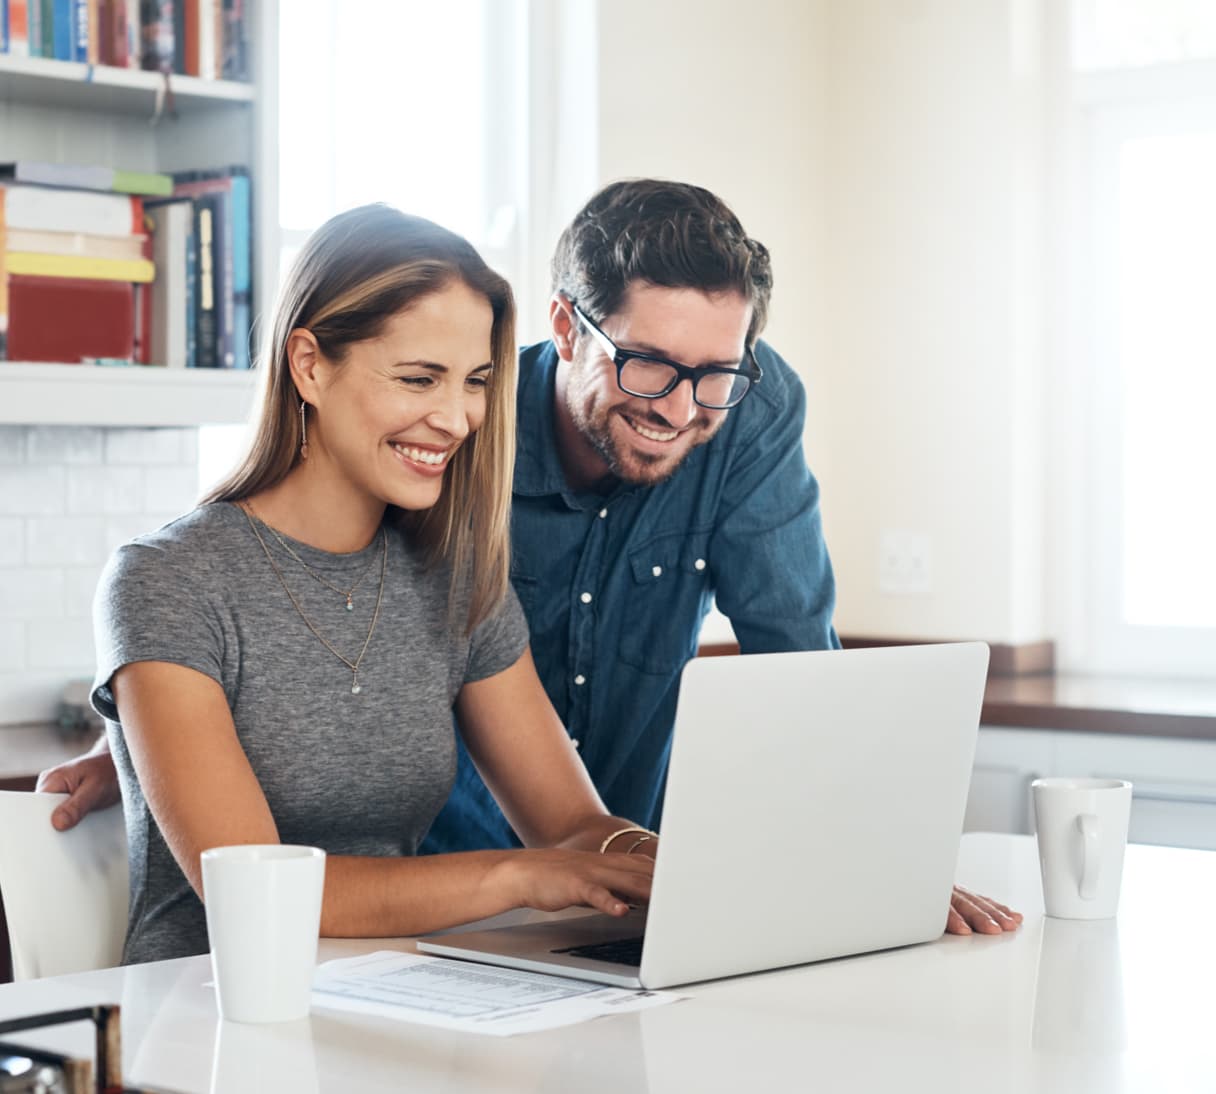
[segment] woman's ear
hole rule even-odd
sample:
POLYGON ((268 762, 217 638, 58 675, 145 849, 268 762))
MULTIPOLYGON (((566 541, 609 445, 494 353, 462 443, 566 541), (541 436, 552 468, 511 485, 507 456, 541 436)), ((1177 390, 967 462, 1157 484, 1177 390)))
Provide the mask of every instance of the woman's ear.
POLYGON ((577 319, 573 311, 573 304, 564 293, 558 292, 551 297, 549 308, 549 317, 552 340, 559 356, 564 361, 571 362, 574 352, 574 345, 577 334, 577 319))
POLYGON ((316 405, 321 380, 322 357, 319 345, 313 333, 305 328, 296 328, 288 336, 286 347, 286 354, 292 378, 301 399, 311 404, 316 405))

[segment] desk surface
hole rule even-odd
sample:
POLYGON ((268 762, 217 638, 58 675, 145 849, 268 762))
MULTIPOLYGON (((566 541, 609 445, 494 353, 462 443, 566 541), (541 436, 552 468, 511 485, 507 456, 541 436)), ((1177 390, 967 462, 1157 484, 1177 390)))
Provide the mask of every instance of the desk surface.
MULTIPOLYGON (((124 1073, 129 1082, 204 1094, 412 1091, 668 1094, 781 1090, 1108 1094, 1216 1092, 1216 934, 1209 925, 1216 902, 1216 853, 1140 846, 1128 849, 1120 916, 1112 922, 1076 923, 1044 919, 1032 837, 974 834, 964 837, 958 874, 962 883, 1010 902, 1028 914, 1020 932, 1005 937, 945 937, 931 944, 687 988, 688 1000, 639 1014, 612 1017, 557 1031, 499 1040, 320 1010, 300 1024, 252 1027, 217 1022, 206 957, 0 986, 0 1018, 70 1006, 119 1001, 123 1005, 124 1073)), ((324 941, 322 960, 382 948, 411 949, 409 941, 324 941)), ((84 1028, 37 1036, 38 1045, 88 1054, 89 1034, 84 1028)))

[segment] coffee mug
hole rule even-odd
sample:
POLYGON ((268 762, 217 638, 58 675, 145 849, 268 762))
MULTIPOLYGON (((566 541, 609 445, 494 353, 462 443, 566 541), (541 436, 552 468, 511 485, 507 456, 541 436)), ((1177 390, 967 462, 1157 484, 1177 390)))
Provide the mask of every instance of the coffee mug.
POLYGON ((205 910, 219 1013, 222 1019, 240 1022, 278 1022, 298 1020, 308 1015, 316 960, 325 867, 325 852, 319 848, 288 845, 244 845, 208 849, 201 856, 205 910))
POLYGON ((1103 919, 1113 917, 1117 912, 1133 785, 1124 780, 1089 778, 1046 778, 1033 781, 1032 788, 1045 908, 1048 916, 1067 919, 1103 919))

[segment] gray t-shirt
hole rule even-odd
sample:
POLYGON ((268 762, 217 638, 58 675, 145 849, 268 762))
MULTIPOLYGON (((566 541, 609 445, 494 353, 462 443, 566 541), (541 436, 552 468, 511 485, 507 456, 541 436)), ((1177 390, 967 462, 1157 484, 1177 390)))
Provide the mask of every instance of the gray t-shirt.
MULTIPOLYGON (((379 536, 364 551, 336 556, 287 538, 291 551, 341 591, 358 583, 347 611, 345 597, 316 580, 264 524, 256 526, 300 608, 288 596, 242 510, 229 502, 206 505, 117 549, 100 580, 94 605, 98 668, 91 702, 105 719, 122 789, 130 852, 132 902, 123 962, 130 963, 204 953, 208 949, 204 910, 167 847, 136 780, 109 684, 116 670, 129 663, 154 660, 183 665, 216 680, 224 690, 242 746, 261 785, 283 842, 320 846, 332 854, 379 856, 412 855, 451 790, 456 752, 451 708, 462 684, 495 675, 515 663, 527 643, 527 627, 514 593, 470 637, 464 634, 465 603, 448 615, 448 568, 427 569, 402 533, 386 525, 384 587, 378 623, 358 669, 359 694, 352 693, 352 672, 311 632, 300 611, 334 648, 354 663, 368 635, 380 587, 382 540, 379 536)), ((181 723, 161 731, 189 733, 194 727, 181 723)))

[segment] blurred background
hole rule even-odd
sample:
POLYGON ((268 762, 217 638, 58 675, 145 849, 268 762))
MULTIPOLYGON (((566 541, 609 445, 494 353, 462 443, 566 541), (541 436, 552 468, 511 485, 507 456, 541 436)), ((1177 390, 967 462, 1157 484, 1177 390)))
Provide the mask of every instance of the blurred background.
MULTIPOLYGON (((622 176, 657 175, 695 182, 718 192, 773 254, 776 283, 766 338, 800 372, 809 392, 806 454, 822 486, 825 528, 839 579, 839 632, 890 639, 980 639, 1017 646, 1054 641, 1056 666, 1073 673, 1216 679, 1216 512, 1208 479, 1216 462, 1216 328, 1216 5, 1207 0, 555 0, 281 0, 251 8, 252 86, 238 116, 212 103, 149 145, 147 117, 97 128, 97 117, 0 74, 0 160, 113 155, 131 131, 128 155, 178 167, 189 152, 239 129, 254 186, 255 334, 282 270, 310 231, 340 209, 381 199, 466 234, 518 290, 521 342, 544 337, 550 251, 563 225, 597 186, 622 176)), ((13 410, 26 391, 14 382, 0 388, 0 537, 0 723, 47 717, 66 677, 88 676, 92 661, 88 597, 113 545, 182 511, 233 459, 243 427, 202 421, 147 423, 13 410)))

